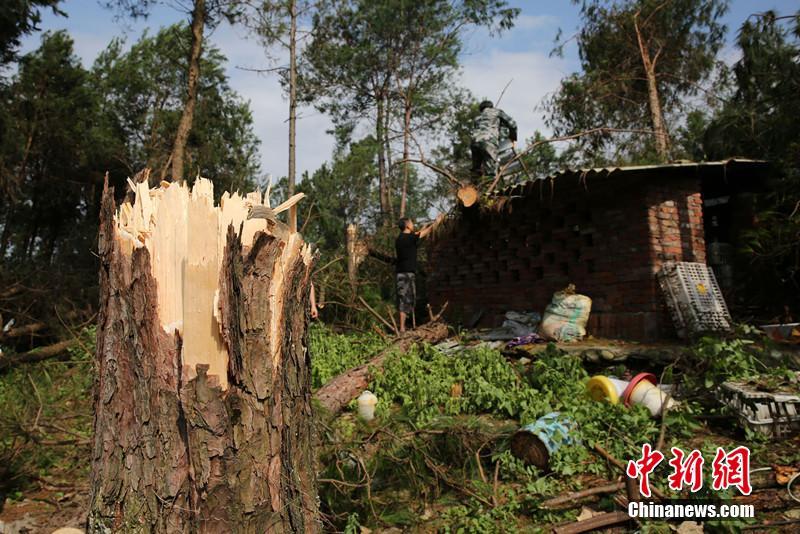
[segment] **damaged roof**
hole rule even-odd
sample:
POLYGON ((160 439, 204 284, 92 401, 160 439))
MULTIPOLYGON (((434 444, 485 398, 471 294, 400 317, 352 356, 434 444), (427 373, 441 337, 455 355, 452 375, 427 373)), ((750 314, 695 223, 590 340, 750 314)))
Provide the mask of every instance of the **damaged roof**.
POLYGON ((673 163, 663 164, 600 167, 571 169, 567 168, 545 177, 529 179, 507 187, 500 191, 499 195, 515 195, 524 193, 528 186, 543 180, 552 180, 565 176, 576 176, 582 179, 593 177, 608 177, 613 175, 642 173, 647 174, 653 171, 670 171, 678 169, 695 169, 698 173, 714 169, 725 172, 732 167, 740 170, 744 168, 751 169, 766 170, 769 165, 769 161, 743 158, 730 158, 725 160, 696 162, 688 161, 678 161, 673 163))

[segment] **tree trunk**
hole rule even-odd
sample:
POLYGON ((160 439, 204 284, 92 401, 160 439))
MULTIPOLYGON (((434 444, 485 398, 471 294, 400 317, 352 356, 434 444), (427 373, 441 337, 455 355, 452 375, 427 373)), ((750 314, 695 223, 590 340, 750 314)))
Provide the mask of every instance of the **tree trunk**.
POLYGON ((191 192, 183 183, 150 190, 145 183, 137 184, 135 204, 124 203, 116 212, 112 191, 106 183, 102 202, 99 240, 101 297, 97 337, 94 444, 88 532, 183 532, 198 533, 319 531, 311 418, 309 358, 305 347, 312 254, 299 235, 274 218, 248 220, 245 200, 261 206, 260 193, 223 195, 223 207, 214 207, 211 181, 199 179, 191 192))
POLYGON ((646 72, 647 76, 648 96, 652 124, 656 139, 656 150, 662 162, 669 162, 669 140, 661 108, 656 76, 654 69, 651 69, 646 72))
POLYGON ((400 218, 405 217, 407 201, 407 191, 409 172, 409 148, 410 138, 411 116, 412 109, 410 103, 406 102, 404 113, 403 149, 403 179, 400 206, 400 218))
POLYGON ((648 92, 648 101, 652 125, 655 136, 656 148, 659 157, 662 162, 669 162, 669 138, 667 133, 662 111, 658 89, 656 71, 656 64, 661 51, 657 51, 655 55, 651 57, 650 51, 644 38, 640 27, 638 23, 638 18, 639 12, 634 17, 634 27, 636 32, 639 49, 647 82, 648 92))
POLYGON ((185 148, 192 126, 197 96, 197 90, 200 73, 200 58, 202 50, 204 27, 206 13, 205 0, 194 0, 191 23, 191 45, 188 70, 188 77, 187 96, 179 123, 171 156, 172 162, 172 182, 183 182, 185 148))
MULTIPOLYGON (((290 28, 289 45, 290 49, 289 82, 289 152, 288 175, 288 194, 290 198, 295 193, 296 166, 295 154, 296 142, 296 41, 297 19, 297 9, 296 0, 289 0, 289 6, 291 23, 290 28)), ((297 231, 297 207, 294 206, 289 210, 288 219, 290 231, 297 231)))
POLYGON ((389 221, 390 208, 389 204, 390 202, 384 147, 384 123, 385 103, 383 95, 380 95, 377 102, 376 132, 378 152, 379 190, 380 211, 383 224, 387 224, 389 221))

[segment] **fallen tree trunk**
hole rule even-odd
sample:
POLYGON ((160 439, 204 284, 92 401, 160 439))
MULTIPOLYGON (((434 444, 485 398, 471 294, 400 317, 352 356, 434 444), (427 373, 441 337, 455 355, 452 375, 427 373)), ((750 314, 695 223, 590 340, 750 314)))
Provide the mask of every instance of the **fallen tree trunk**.
POLYGON ((334 378, 317 390, 313 397, 327 415, 334 415, 341 411, 345 406, 367 388, 373 377, 374 372, 381 369, 387 356, 395 352, 403 352, 409 350, 413 344, 424 342, 436 343, 445 339, 448 334, 447 326, 440 322, 431 322, 411 330, 400 336, 396 340, 368 362, 343 373, 334 378))
POLYGON ((77 346, 77 339, 70 339, 46 346, 42 347, 38 347, 27 352, 17 354, 12 357, 0 357, 0 374, 17 365, 25 363, 33 363, 59 357, 69 357, 68 349, 77 346))
POLYGON ((314 532, 320 530, 311 420, 309 358, 305 347, 312 254, 300 236, 272 217, 248 220, 248 203, 261 207, 261 194, 223 196, 220 208, 214 206, 211 182, 199 178, 191 191, 181 183, 149 191, 146 183, 135 185, 136 201, 115 209, 112 190, 104 187, 99 241, 101 297, 97 337, 94 442, 90 506, 88 532, 314 532))

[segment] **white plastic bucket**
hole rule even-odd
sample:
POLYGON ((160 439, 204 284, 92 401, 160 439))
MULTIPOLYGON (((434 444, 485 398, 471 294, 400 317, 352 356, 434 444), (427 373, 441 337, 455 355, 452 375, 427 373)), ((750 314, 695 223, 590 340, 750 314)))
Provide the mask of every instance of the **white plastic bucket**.
MULTIPOLYGON (((664 404, 668 397, 667 393, 663 391, 657 386, 646 380, 641 380, 634 388, 631 393, 630 399, 633 403, 642 405, 648 408, 648 409, 653 416, 658 416, 663 410, 664 404)), ((674 401, 670 398, 667 405, 670 409, 674 405, 674 401)))
POLYGON ((370 421, 374 419, 374 415, 375 409, 378 399, 373 393, 366 389, 357 399, 358 409, 358 413, 361 418, 366 421, 370 421))

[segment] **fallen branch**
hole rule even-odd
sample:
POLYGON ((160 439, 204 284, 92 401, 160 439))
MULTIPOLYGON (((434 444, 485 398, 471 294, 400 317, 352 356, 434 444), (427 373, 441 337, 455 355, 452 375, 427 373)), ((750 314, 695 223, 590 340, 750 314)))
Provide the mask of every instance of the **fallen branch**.
POLYGON ((63 341, 47 346, 34 349, 27 352, 21 353, 9 358, 5 357, 0 357, 0 373, 4 372, 13 367, 19 364, 26 363, 32 363, 42 361, 53 358, 69 356, 68 350, 78 344, 78 339, 72 339, 63 341))
POLYGON ((4 339, 20 337, 36 334, 38 332, 47 328, 46 324, 42 322, 37 322, 10 329, 9 330, 0 332, 0 339, 4 339))
POLYGON ((558 534, 578 534, 596 529, 629 521, 631 519, 626 512, 617 511, 598 515, 582 521, 578 521, 562 527, 555 527, 552 531, 558 534))
POLYGON ((393 343, 384 349, 368 362, 343 373, 334 378, 324 385, 314 394, 314 398, 325 411, 332 416, 336 414, 368 387, 376 371, 382 369, 386 357, 396 351, 405 352, 414 344, 423 342, 435 343, 447 338, 448 330, 446 324, 435 322, 437 323, 428 323, 416 329, 409 331, 395 339, 393 343))
POLYGON ((398 331, 382 316, 369 305, 363 298, 364 297, 359 296, 359 301, 366 307, 369 312, 383 324, 391 331, 393 331, 397 336, 398 331))
POLYGON ((625 488, 625 483, 623 482, 614 483, 605 485, 574 492, 567 493, 547 500, 541 503, 541 507, 547 508, 551 508, 570 503, 574 503, 580 499, 599 494, 612 493, 625 488))
POLYGON ((442 316, 446 309, 450 301, 446 301, 442 306, 438 313, 434 314, 430 305, 431 304, 427 304, 427 309, 429 316, 430 322, 435 322, 439 320, 442 316))
MULTIPOLYGON (((611 463, 617 467, 623 472, 623 476, 627 477, 626 469, 626 465, 612 455, 601 446, 595 443, 594 450, 611 463)), ((651 492, 657 497, 662 500, 668 500, 667 496, 652 484, 651 485, 651 492)))

